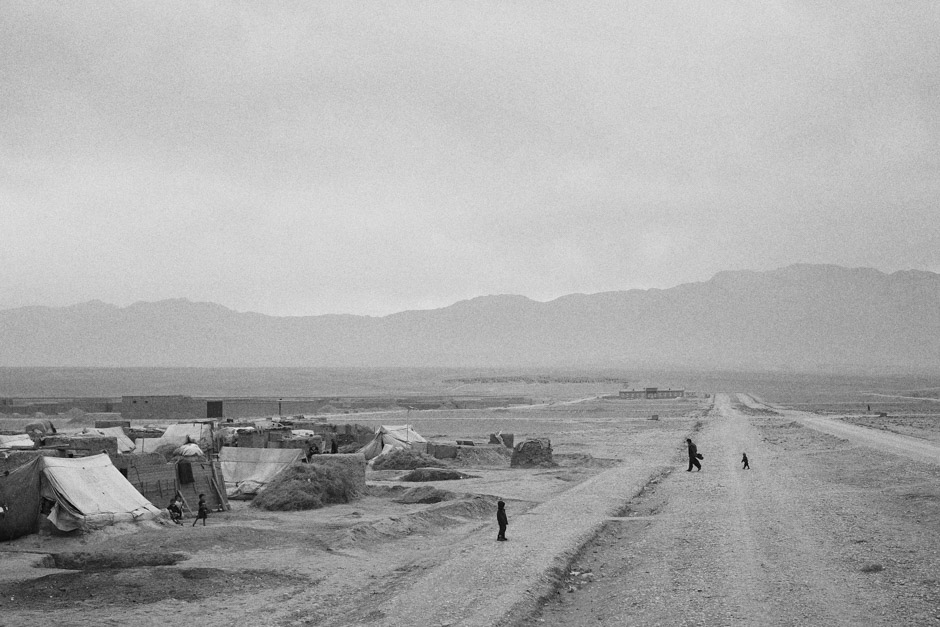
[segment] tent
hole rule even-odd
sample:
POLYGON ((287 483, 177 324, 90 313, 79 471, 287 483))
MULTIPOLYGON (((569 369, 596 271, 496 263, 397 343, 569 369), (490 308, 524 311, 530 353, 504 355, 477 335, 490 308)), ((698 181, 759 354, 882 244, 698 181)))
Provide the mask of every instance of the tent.
POLYGON ((304 452, 300 449, 249 448, 244 447, 222 447, 219 458, 228 498, 251 498, 259 492, 281 472, 292 464, 300 460, 304 452))
POLYGON ((47 519, 62 531, 93 529, 117 522, 128 522, 152 519, 161 516, 162 512, 141 495, 114 466, 106 453, 80 458, 38 457, 13 471, 7 477, 0 477, 0 505, 5 511, 0 520, 0 537, 11 538, 38 531, 43 499, 53 503, 47 519))
POLYGON ((42 502, 41 495, 41 473, 38 466, 41 458, 34 459, 12 470, 6 475, 0 473, 0 510, 0 540, 7 541, 37 531, 42 502))
POLYGON ((409 425, 392 426, 382 425, 376 431, 375 437, 359 451, 369 460, 388 453, 395 449, 402 448, 415 448, 421 452, 427 452, 427 440, 419 434, 409 425))

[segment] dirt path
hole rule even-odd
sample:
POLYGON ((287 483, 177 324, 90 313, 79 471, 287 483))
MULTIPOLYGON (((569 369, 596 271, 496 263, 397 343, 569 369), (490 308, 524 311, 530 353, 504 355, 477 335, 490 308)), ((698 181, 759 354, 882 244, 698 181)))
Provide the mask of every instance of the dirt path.
MULTIPOLYGON (((870 448, 905 457, 922 462, 940 465, 940 445, 921 439, 850 424, 837 420, 809 413, 778 408, 774 411, 798 421, 805 426, 870 448)), ((769 406, 763 405, 747 395, 737 395, 750 407, 759 408, 764 407, 769 409, 769 406)))
POLYGON ((678 432, 667 440, 653 433, 642 436, 643 453, 519 515, 510 511, 509 542, 495 542, 495 525, 489 523, 480 533, 454 545, 452 550, 454 557, 424 574, 387 602, 384 617, 376 623, 387 626, 412 625, 460 625, 464 627, 483 627, 514 622, 536 608, 539 598, 550 589, 553 577, 563 570, 578 549, 593 537, 606 519, 621 508, 630 495, 635 494, 649 481, 651 473, 661 472, 653 466, 656 459, 667 459, 678 432))
MULTIPOLYGON (((702 472, 685 472, 681 451, 674 456, 675 469, 670 477, 645 491, 632 505, 633 517, 612 521, 574 563, 563 590, 525 625, 883 625, 940 623, 940 591, 933 573, 937 566, 936 530, 913 524, 886 500, 884 509, 878 508, 881 498, 857 498, 867 489, 840 483, 858 478, 840 474, 835 485, 826 477, 826 455, 843 460, 859 457, 851 445, 799 428, 790 417, 749 416, 736 409, 727 395, 718 395, 716 405, 696 443, 705 455, 702 472), (741 470, 740 457, 745 450, 751 459, 752 471, 741 470), (795 459, 794 449, 806 457, 795 459)), ((915 467, 915 471, 930 477, 931 468, 915 467)))

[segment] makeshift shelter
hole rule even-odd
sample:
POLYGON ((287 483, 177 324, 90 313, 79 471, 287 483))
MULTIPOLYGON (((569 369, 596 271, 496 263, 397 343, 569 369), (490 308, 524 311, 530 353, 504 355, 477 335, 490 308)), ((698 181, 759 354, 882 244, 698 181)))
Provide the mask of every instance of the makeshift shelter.
POLYGON ((0 511, 0 540, 10 540, 37 531, 42 502, 41 491, 41 472, 39 466, 40 456, 5 474, 0 474, 0 511))
POLYGON ((183 497, 184 511, 195 513, 199 494, 204 494, 208 507, 212 510, 229 510, 229 505, 223 488, 224 484, 219 461, 192 458, 169 462, 159 453, 121 455, 114 459, 114 464, 119 470, 142 495, 156 505, 163 507, 178 493, 183 497))
POLYGON ((4 507, 4 514, 0 519, 0 538, 11 538, 35 532, 39 529, 44 500, 52 504, 47 519, 59 529, 65 531, 93 529, 118 522, 129 522, 152 519, 161 516, 162 512, 141 495, 122 475, 105 454, 79 458, 39 457, 12 471, 9 475, 0 477, 0 507, 4 507))
POLYGON ((95 429, 85 428, 82 433, 91 434, 98 434, 103 436, 116 438, 117 442, 117 447, 118 453, 122 454, 134 451, 136 447, 134 443, 126 434, 122 427, 116 427, 94 428, 95 429))
POLYGON ((35 440, 41 439, 47 435, 56 433, 56 429, 50 420, 42 418, 25 426, 24 431, 28 434, 35 440))
POLYGON ((139 438, 136 443, 137 447, 136 452, 141 453, 157 452, 159 448, 165 445, 173 445, 174 449, 188 443, 195 443, 204 451, 214 450, 213 441, 214 436, 211 422, 187 422, 169 425, 161 437, 157 438, 139 438))
POLYGON ((368 461, 398 448, 413 448, 422 453, 427 453, 427 440, 412 429, 411 425, 390 426, 382 425, 376 431, 374 438, 359 451, 368 461))
POLYGON ((260 491, 288 466, 299 461, 305 452, 301 449, 251 448, 239 447, 222 447, 219 457, 227 496, 232 499, 252 497, 260 491))
POLYGON ((23 449, 31 449, 35 448, 35 444, 32 438, 28 434, 22 433, 24 434, 6 435, 0 434, 0 449, 8 448, 23 449))

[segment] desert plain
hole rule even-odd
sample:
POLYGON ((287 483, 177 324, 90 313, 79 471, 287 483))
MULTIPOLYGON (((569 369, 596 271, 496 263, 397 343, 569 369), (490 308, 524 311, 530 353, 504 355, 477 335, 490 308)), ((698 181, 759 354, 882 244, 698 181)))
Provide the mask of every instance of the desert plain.
POLYGON ((622 400, 608 387, 557 386, 533 405, 483 410, 403 411, 343 417, 359 424, 409 424, 430 440, 472 439, 481 445, 441 463, 472 476, 451 482, 403 483, 404 471, 367 471, 367 492, 353 502, 300 512, 267 512, 236 501, 229 512, 212 513, 206 526, 163 524, 119 525, 83 535, 36 534, 0 544, 0 625, 115 625, 142 624, 382 626, 415 625, 940 625, 940 403, 930 396, 906 399, 900 394, 878 399, 873 412, 854 395, 851 402, 793 396, 789 404, 748 391, 700 389, 695 397, 675 400, 622 400), (510 468, 508 451, 482 445, 497 431, 551 439, 556 467, 510 468), (104 566, 91 570, 64 569, 61 556, 95 555, 104 566), (496 501, 505 500, 509 517, 508 542, 496 542, 496 501), (687 472, 686 438, 693 438, 704 456, 701 471, 687 472), (407 502, 415 487, 433 495, 434 502, 407 502), (743 470, 740 458, 746 451, 752 468, 743 470))

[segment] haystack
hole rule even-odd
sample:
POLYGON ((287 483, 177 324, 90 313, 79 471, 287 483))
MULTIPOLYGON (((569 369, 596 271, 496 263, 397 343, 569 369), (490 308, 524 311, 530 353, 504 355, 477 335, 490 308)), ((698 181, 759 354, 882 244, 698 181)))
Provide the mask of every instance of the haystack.
POLYGON ((551 444, 549 438, 535 438, 523 441, 514 448, 510 464, 511 467, 527 468, 536 467, 553 467, 557 465, 553 460, 551 444))

